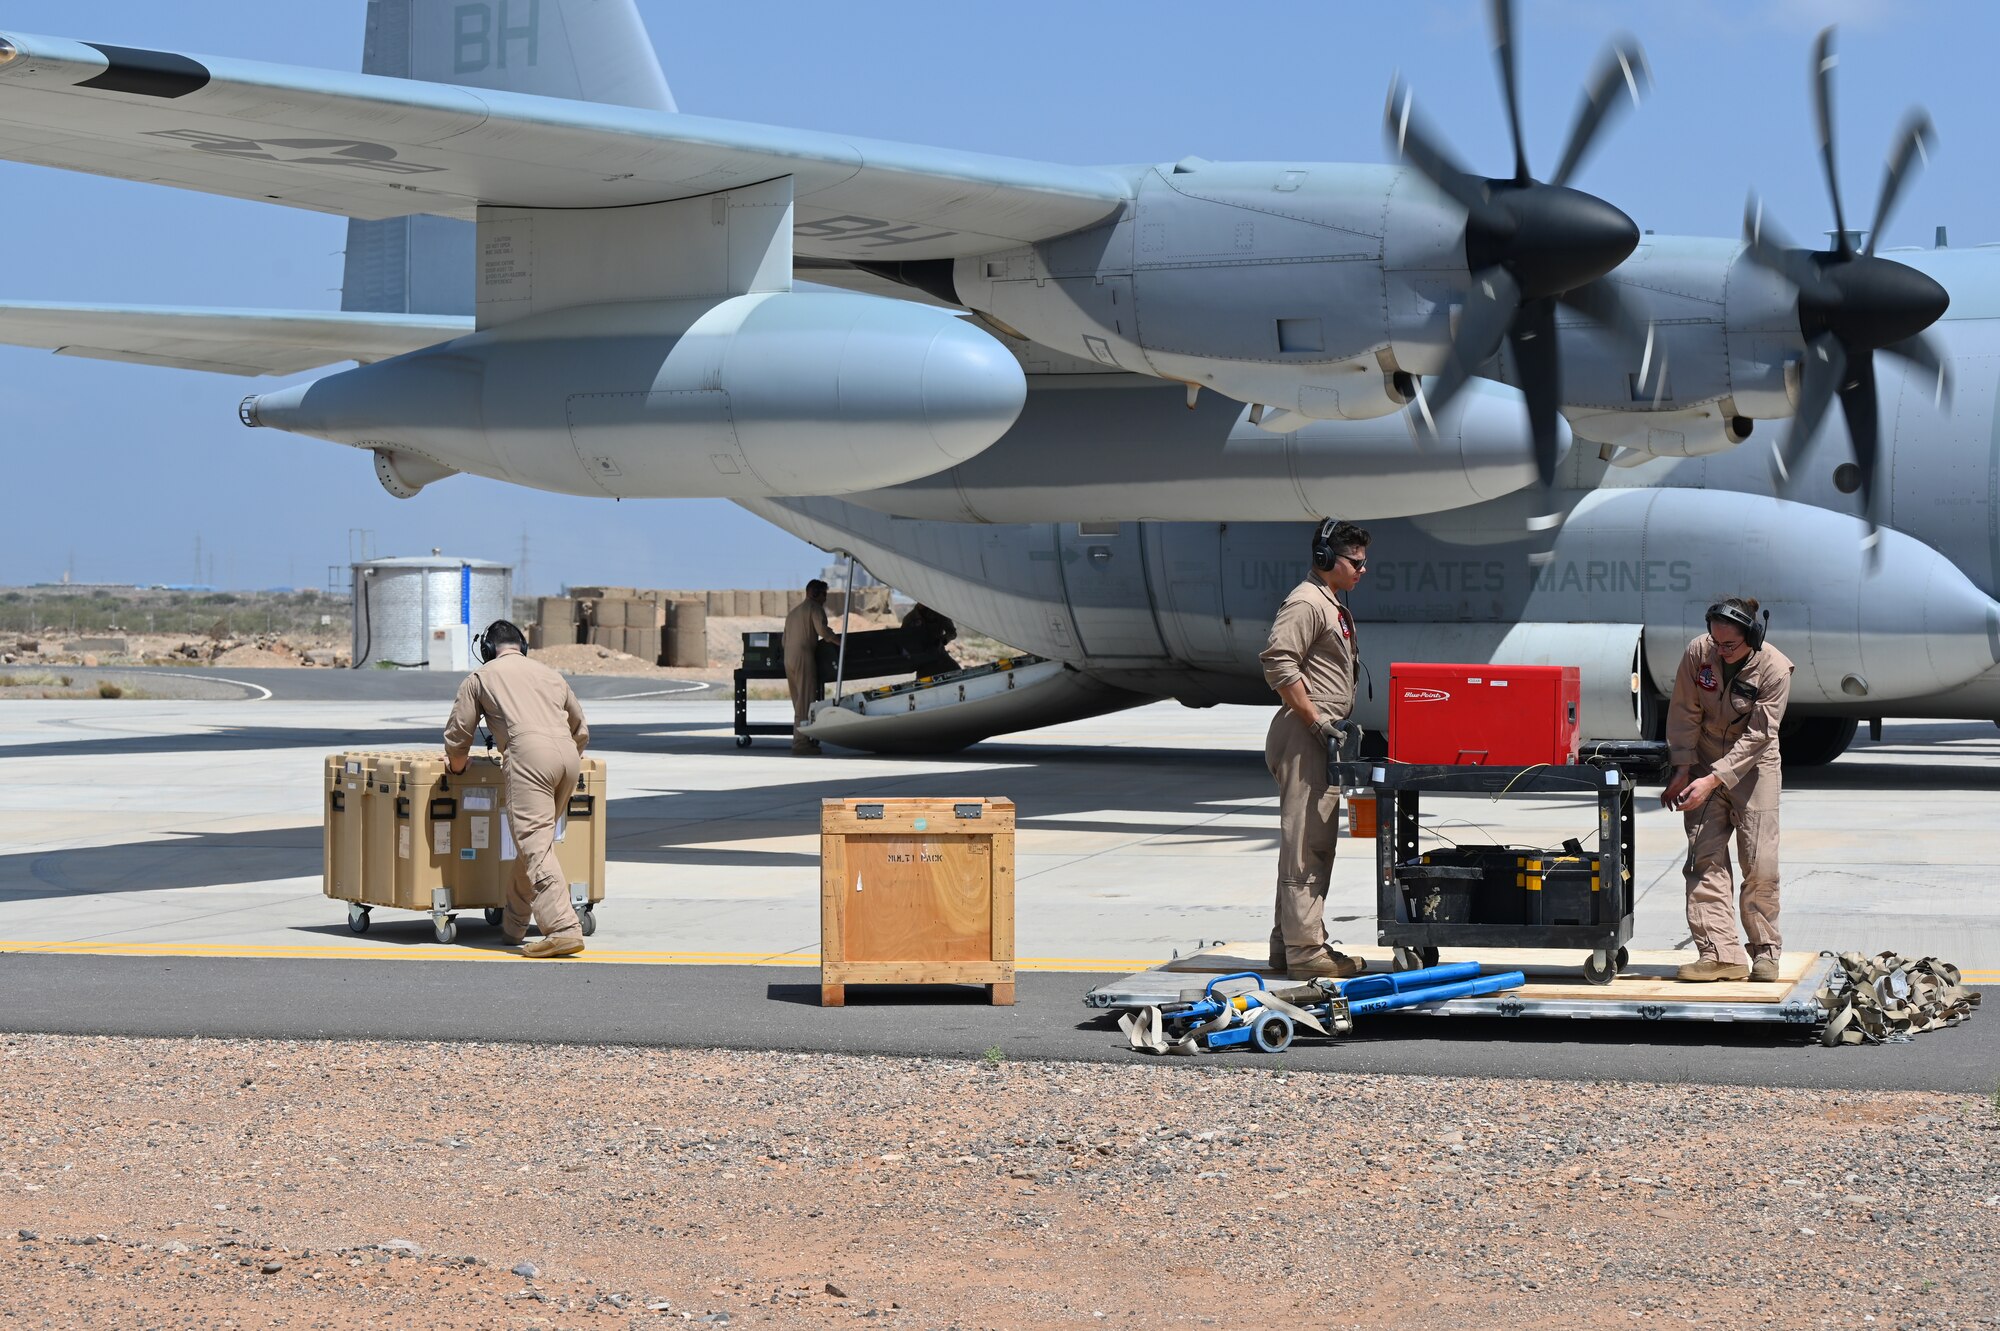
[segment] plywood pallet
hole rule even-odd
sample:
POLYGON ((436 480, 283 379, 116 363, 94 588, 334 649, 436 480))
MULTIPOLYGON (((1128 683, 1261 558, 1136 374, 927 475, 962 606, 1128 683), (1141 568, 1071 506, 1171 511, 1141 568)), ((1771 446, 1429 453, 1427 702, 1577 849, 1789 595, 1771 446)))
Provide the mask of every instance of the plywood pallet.
POLYGON ((982 984, 994 1006, 1014 1003, 1014 805, 1007 799, 825 799, 822 808, 822 1006, 843 1006, 849 983, 982 984))

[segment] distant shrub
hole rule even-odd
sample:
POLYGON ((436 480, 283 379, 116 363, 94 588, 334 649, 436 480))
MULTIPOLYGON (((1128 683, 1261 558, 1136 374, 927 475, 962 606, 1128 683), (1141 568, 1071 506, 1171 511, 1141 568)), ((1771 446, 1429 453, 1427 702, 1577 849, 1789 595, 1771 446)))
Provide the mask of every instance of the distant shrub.
POLYGON ((124 689, 118 685, 109 681, 100 681, 97 687, 97 693, 100 698, 107 699, 116 699, 124 696, 124 689))

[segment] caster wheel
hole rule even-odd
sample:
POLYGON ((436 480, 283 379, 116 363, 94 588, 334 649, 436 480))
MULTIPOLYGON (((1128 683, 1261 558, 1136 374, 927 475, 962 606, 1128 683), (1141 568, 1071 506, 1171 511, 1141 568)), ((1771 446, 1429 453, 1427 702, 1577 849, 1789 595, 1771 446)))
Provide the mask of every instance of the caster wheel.
POLYGON ((493 908, 484 908, 483 917, 487 925, 494 927, 499 927, 503 924, 504 913, 501 909, 493 908))
POLYGON ((748 749, 751 745, 752 741, 752 737, 748 736, 737 736, 735 740, 735 744, 738 749, 748 749))
POLYGON ((1617 976, 1619 969, 1618 963, 1622 958, 1615 957, 1607 958, 1601 953, 1593 953, 1586 961, 1582 969, 1585 980, 1594 985, 1609 985, 1617 976))
POLYGON ((1258 1051, 1266 1053, 1276 1053, 1284 1051, 1291 1044, 1294 1034, 1294 1026, 1291 1020, 1282 1013, 1266 1010, 1252 1021, 1252 1040, 1258 1051))
POLYGON ((1627 947, 1621 946, 1618 950, 1616 957, 1617 967, 1620 972, 1629 968, 1630 956, 1627 947))
POLYGON ((437 940, 440 944, 452 944, 458 935, 455 920, 447 919, 434 924, 434 933, 437 940))
POLYGON ((372 921, 369 908, 350 905, 347 920, 350 931, 357 935, 364 934, 369 930, 372 921))
POLYGON ((1392 968, 1399 972, 1417 969, 1423 964, 1416 950, 1396 946, 1393 950, 1392 968))
POLYGON ((593 908, 585 907, 578 912, 581 931, 586 937, 594 935, 597 927, 593 908))

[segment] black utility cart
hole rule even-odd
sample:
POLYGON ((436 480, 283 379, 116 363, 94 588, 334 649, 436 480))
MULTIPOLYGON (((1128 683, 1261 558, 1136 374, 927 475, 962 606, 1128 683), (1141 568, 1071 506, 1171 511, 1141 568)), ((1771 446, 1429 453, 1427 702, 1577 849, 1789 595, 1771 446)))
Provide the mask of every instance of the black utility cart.
POLYGON ((1332 762, 1330 775, 1351 800, 1373 800, 1376 805, 1376 869, 1379 943, 1393 947, 1398 970, 1436 964, 1439 947, 1578 949, 1589 953, 1582 972, 1592 984, 1609 984, 1625 964, 1633 927, 1634 779, 1616 765, 1510 766, 1419 765, 1378 762, 1332 762), (1505 795, 1594 794, 1598 805, 1597 850, 1588 852, 1574 839, 1558 850, 1468 845, 1424 851, 1419 847, 1419 807, 1425 793, 1505 795))

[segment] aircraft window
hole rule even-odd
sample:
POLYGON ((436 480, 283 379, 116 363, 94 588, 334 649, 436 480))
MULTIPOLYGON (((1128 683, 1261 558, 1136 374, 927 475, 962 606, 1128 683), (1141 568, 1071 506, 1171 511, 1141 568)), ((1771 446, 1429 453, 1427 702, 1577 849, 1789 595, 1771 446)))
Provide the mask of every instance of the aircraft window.
POLYGON ((1078 537, 1117 537, 1123 528, 1119 522, 1078 522, 1077 527, 1078 537))
POLYGON ((1833 472, 1833 483, 1838 490, 1845 494, 1853 494, 1859 489, 1861 477, 1860 469, 1855 463, 1841 463, 1833 472))
POLYGON ((1322 320, 1315 318, 1277 319, 1277 332, 1280 352, 1324 352, 1324 342, 1322 320))

